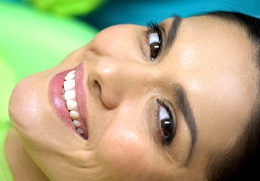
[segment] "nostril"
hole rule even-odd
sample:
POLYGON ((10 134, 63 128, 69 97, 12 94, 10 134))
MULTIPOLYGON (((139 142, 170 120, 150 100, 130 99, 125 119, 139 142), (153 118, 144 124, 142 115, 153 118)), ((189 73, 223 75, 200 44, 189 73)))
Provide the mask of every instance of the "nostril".
POLYGON ((113 109, 115 108, 117 104, 117 100, 120 100, 116 97, 117 95, 113 90, 112 92, 110 91, 114 89, 111 89, 105 85, 102 86, 98 80, 94 80, 93 82, 93 86, 95 95, 101 102, 103 106, 107 109, 113 109))
POLYGON ((100 99, 101 103, 105 106, 104 107, 109 109, 109 106, 108 108, 106 103, 105 99, 106 101, 104 94, 103 92, 102 94, 102 88, 100 83, 96 80, 94 80, 93 83, 93 87, 95 91, 96 96, 100 99))
POLYGON ((102 94, 101 86, 97 80, 94 80, 93 83, 94 93, 95 91, 96 96, 100 98, 102 94))

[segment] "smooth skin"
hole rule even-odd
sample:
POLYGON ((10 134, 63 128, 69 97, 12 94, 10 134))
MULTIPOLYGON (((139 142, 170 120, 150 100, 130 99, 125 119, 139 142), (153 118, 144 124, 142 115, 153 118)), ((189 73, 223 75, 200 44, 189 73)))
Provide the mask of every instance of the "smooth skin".
MULTIPOLYGON (((231 148, 246 125, 257 93, 256 83, 258 72, 253 62, 253 56, 254 48, 245 31, 237 25, 209 16, 198 16, 182 20, 176 38, 171 46, 167 49, 162 42, 160 54, 154 61, 150 59, 150 49, 147 42, 146 27, 131 25, 121 25, 112 27, 102 31, 86 46, 74 52, 61 63, 52 69, 33 75, 21 81, 14 90, 11 97, 9 109, 11 119, 19 135, 14 131, 9 134, 7 141, 7 157, 15 179, 19 181, 19 175, 26 173, 25 168, 19 167, 18 158, 29 153, 30 157, 23 162, 30 162, 28 170, 34 167, 35 171, 27 176, 36 177, 39 173, 42 180, 68 181, 75 180, 113 180, 135 181, 140 180, 166 180, 203 180, 208 162, 216 155, 231 148), (55 74, 78 66, 84 61, 86 93, 86 101, 89 138, 84 140, 63 123, 52 108, 48 96, 48 88, 50 80, 55 74), (176 132, 170 144, 164 144, 159 122, 157 99, 164 100, 171 110, 176 123, 176 132), (195 122, 192 131, 177 98, 177 93, 180 88, 184 90, 188 102, 188 108, 192 113, 195 122), (27 151, 15 154, 16 150, 23 150, 23 144, 27 151), (41 172, 42 170, 48 179, 41 172)), ((163 41, 165 42, 170 28, 174 19, 170 17, 161 23, 163 41)))

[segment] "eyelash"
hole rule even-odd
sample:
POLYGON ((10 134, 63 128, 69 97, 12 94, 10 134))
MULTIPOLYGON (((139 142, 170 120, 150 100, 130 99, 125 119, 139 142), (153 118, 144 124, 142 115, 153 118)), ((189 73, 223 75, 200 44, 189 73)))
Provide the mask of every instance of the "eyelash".
MULTIPOLYGON (((169 145, 172 141, 175 135, 176 129, 176 121, 173 117, 172 111, 165 101, 164 101, 157 99, 157 104, 158 106, 156 112, 156 119, 158 130, 159 136, 162 144, 165 145, 169 145), (169 116, 169 118, 164 119, 160 120, 160 112, 161 107, 165 110, 169 116), (164 124, 165 128, 162 128, 163 121, 165 121, 164 124), (170 128, 169 125, 169 124, 166 123, 170 123, 170 128), (167 135, 165 135, 165 131, 167 135)), ((148 54, 151 61, 155 61, 159 55, 160 55, 163 43, 163 37, 162 39, 163 30, 156 21, 150 21, 147 23, 146 40, 147 44, 149 48, 148 49, 150 53, 148 54), (155 37, 153 37, 153 40, 157 40, 154 38, 158 38, 158 41, 154 43, 150 44, 150 40, 152 33, 156 33, 158 35, 155 37), (158 49, 151 47, 154 46, 159 46, 159 48, 158 49)))
POLYGON ((157 110, 157 114, 158 124, 157 122, 159 132, 159 136, 162 141, 161 141, 163 145, 169 145, 172 141, 175 135, 176 131, 176 120, 174 116, 173 118, 173 114, 170 108, 165 101, 157 99, 157 103, 158 107, 157 110), (169 118, 165 118, 161 120, 160 115, 160 109, 161 107, 166 110, 166 111, 169 116, 169 118), (169 124, 164 124, 166 130, 163 130, 162 125, 163 120, 171 124, 169 128, 169 124), (166 136, 164 131, 166 131, 167 135, 166 136))
POLYGON ((149 21, 147 24, 147 29, 146 33, 147 37, 147 42, 149 49, 149 59, 152 61, 156 60, 156 59, 160 54, 162 47, 163 42, 162 35, 162 29, 158 24, 157 22, 153 21, 149 21), (157 42, 150 44, 149 39, 152 33, 154 33, 158 34, 159 42, 157 42), (159 46, 159 48, 154 48, 154 50, 152 46, 153 46, 159 46), (151 44, 155 44, 153 45, 151 44))

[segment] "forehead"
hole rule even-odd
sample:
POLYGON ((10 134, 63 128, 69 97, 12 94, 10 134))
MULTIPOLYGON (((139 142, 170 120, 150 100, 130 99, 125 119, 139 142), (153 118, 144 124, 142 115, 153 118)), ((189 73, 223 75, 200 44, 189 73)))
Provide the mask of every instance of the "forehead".
MULTIPOLYGON (((199 88, 199 86, 207 85, 207 87, 203 87, 203 91, 208 89, 212 92, 212 88, 229 93, 231 88, 239 88, 233 94, 247 91, 250 88, 255 87, 257 71, 256 67, 253 61, 255 48, 254 48, 245 31, 240 27, 234 23, 226 21, 210 16, 201 16, 184 19, 182 22, 177 34, 177 37, 168 53, 165 57, 166 62, 172 66, 168 66, 170 70, 174 70, 171 74, 174 78, 190 88, 186 90, 194 90, 199 88)), ((171 20, 166 20, 168 21, 166 30, 171 26, 171 20)))
MULTIPOLYGON (((237 25, 233 23, 209 16, 200 16, 184 19, 182 22, 177 34, 177 37, 167 55, 165 58, 170 65, 169 68, 175 72, 171 74, 178 79, 183 80, 184 83, 188 81, 196 87, 194 83, 196 82, 213 86, 217 85, 221 88, 232 86, 234 84, 223 84, 230 82, 237 83, 240 87, 240 91, 244 88, 251 87, 256 83, 256 73, 258 72, 254 63, 253 64, 254 48, 245 31, 237 25)), ((168 19, 165 25, 167 30, 170 28, 172 20, 168 19)))
POLYGON ((243 88, 252 87, 252 84, 255 84, 253 77, 255 77, 256 69, 253 60, 254 49, 245 31, 240 27, 232 23, 217 18, 205 16, 196 17, 184 19, 179 29, 176 40, 170 51, 169 56, 173 56, 176 62, 177 71, 180 71, 180 79, 189 77, 193 83, 198 82, 212 86, 208 87, 216 88, 219 87, 223 91, 231 92, 230 91, 231 86, 239 86, 241 92, 243 88))
MULTIPOLYGON (((228 145, 232 144, 240 133, 247 122, 250 112, 252 108, 257 90, 256 84, 257 76, 257 70, 252 60, 254 48, 245 31, 240 27, 234 23, 210 16, 202 16, 183 19, 178 31, 176 40, 165 58, 168 61, 167 70, 172 79, 182 85, 186 91, 189 100, 194 113, 199 134, 197 149, 201 149, 202 154, 205 150, 212 152, 223 149, 228 145)), ((171 20, 169 19, 162 23, 169 29, 171 25, 171 20)))

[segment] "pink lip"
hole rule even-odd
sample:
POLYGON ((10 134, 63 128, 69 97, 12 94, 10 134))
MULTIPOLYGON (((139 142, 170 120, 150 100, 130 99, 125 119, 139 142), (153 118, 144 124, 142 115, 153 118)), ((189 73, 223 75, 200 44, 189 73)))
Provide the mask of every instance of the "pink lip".
MULTIPOLYGON (((71 70, 68 70, 57 74, 50 80, 49 91, 50 97, 50 101, 54 109, 57 114, 65 124, 71 128, 75 133, 79 134, 76 130, 75 126, 73 124, 66 106, 65 102, 62 97, 61 93, 63 88, 64 78, 71 70)), ((78 110, 80 115, 80 119, 78 121, 82 124, 81 128, 84 132, 83 138, 87 139, 88 135, 87 127, 86 125, 87 119, 85 113, 86 115, 86 95, 84 83, 83 84, 84 78, 84 71, 83 64, 80 64, 76 69, 75 79, 76 87, 75 85, 76 96, 77 94, 76 100, 78 104, 78 110)))

